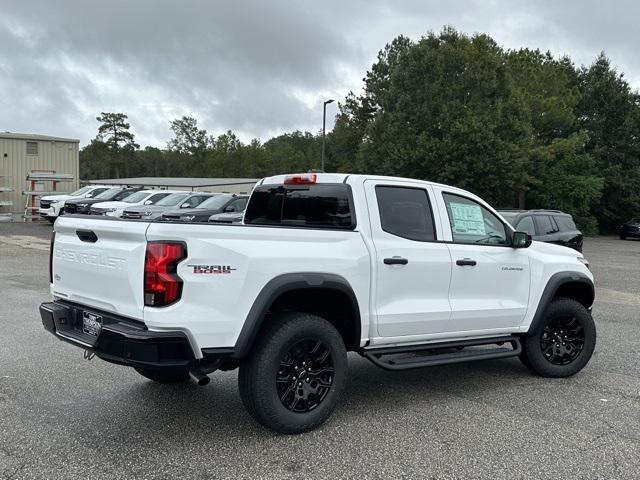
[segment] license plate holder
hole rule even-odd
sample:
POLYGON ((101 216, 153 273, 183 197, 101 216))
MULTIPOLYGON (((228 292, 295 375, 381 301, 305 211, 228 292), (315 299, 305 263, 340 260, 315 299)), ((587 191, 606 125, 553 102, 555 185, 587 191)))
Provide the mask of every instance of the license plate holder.
POLYGON ((82 322, 82 332, 93 337, 98 337, 101 331, 103 323, 102 315, 100 315, 87 311, 83 311, 82 322))

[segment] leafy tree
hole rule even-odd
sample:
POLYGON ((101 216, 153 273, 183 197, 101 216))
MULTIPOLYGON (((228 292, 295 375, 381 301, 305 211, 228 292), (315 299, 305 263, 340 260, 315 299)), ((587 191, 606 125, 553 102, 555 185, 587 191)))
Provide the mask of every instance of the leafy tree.
POLYGON ((206 130, 198 128, 197 121, 194 117, 184 116, 182 118, 173 120, 170 125, 170 129, 174 132, 174 137, 168 142, 167 146, 168 150, 179 155, 172 155, 174 167, 178 158, 184 163, 179 168, 187 172, 192 171, 204 171, 209 149, 209 138, 206 130))
POLYGON ((538 50, 522 49, 507 53, 507 62, 513 82, 515 94, 525 108, 528 134, 523 140, 521 159, 521 176, 518 195, 518 208, 558 208, 573 214, 581 227, 588 232, 596 231, 596 222, 588 219, 591 209, 600 199, 603 182, 592 156, 585 149, 588 133, 577 125, 575 111, 581 96, 575 67, 567 57, 556 59, 549 52, 543 53, 538 50))
POLYGON ((579 76, 582 96, 577 108, 578 124, 590 134, 585 148, 595 159, 596 165, 604 179, 602 200, 593 210, 600 222, 601 228, 606 231, 612 231, 621 220, 627 220, 640 212, 640 98, 637 92, 633 92, 624 77, 613 69, 607 57, 602 52, 590 67, 582 69, 579 76))
POLYGON ((497 203, 508 203, 519 180, 521 143, 527 126, 524 109, 515 97, 502 50, 486 35, 466 36, 446 27, 439 35, 431 33, 414 43, 401 36, 386 46, 365 79, 365 94, 358 100, 360 112, 342 110, 358 127, 364 118, 367 123, 356 159, 357 170, 383 174, 407 176, 438 181, 470 189, 497 203))
POLYGON ((126 176, 128 176, 129 168, 129 163, 135 159, 134 151, 140 147, 135 142, 134 134, 130 130, 130 125, 127 121, 127 115, 120 113, 116 113, 102 112, 100 116, 96 117, 96 120, 101 123, 98 129, 98 134, 95 140, 104 143, 109 151, 110 163, 114 171, 116 177, 120 178, 120 172, 124 171, 126 176))

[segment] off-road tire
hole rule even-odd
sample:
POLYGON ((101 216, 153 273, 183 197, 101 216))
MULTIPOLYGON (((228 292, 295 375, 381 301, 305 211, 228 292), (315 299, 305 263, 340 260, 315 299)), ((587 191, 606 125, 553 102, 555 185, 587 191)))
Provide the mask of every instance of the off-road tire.
MULTIPOLYGON (((274 318, 260 331, 258 339, 248 357, 240 366, 238 378, 239 391, 243 403, 249 414, 260 424, 281 433, 294 434, 305 432, 313 429, 325 422, 333 412, 341 397, 346 383, 347 373, 347 353, 342 337, 330 323, 321 317, 305 313, 286 313, 274 318), (292 411, 281 398, 278 388, 290 388, 277 385, 277 379, 282 383, 283 362, 292 349, 304 342, 321 342, 325 351, 329 352, 332 371, 330 386, 326 387, 324 396, 312 410, 302 412, 292 411)), ((291 364, 299 362, 291 360, 291 364)), ((292 379, 297 378, 291 374, 292 379)))
POLYGON ((529 335, 523 338, 522 345, 523 351, 520 357, 524 365, 539 375, 545 377, 569 377, 580 371, 589 361, 596 346, 596 327, 590 312, 580 303, 575 300, 567 298, 558 298, 549 305, 546 312, 543 324, 533 335, 529 335), (554 321, 562 318, 568 318, 575 319, 582 329, 584 340, 579 354, 567 364, 560 365, 553 363, 545 357, 542 348, 542 340, 545 327, 554 321))
POLYGON ((185 369, 152 369, 137 367, 133 367, 138 373, 146 378, 158 383, 164 384, 177 383, 181 383, 189 380, 189 372, 185 369))

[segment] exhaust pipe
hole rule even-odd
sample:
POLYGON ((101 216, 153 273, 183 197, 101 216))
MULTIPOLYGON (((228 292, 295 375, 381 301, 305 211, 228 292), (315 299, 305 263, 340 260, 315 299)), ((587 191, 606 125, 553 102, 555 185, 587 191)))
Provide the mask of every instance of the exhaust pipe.
POLYGON ((192 380, 196 382, 199 386, 203 386, 207 385, 210 381, 210 377, 204 373, 201 369, 197 368, 193 368, 189 370, 189 375, 192 380))

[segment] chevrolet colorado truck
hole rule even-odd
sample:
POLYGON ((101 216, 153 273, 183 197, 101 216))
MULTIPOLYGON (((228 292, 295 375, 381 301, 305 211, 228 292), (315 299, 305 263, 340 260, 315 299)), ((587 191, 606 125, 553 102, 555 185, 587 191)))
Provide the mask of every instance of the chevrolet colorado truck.
POLYGON ((347 382, 347 352, 356 352, 383 369, 400 370, 477 360, 518 357, 527 368, 543 377, 567 377, 581 370, 593 354, 597 332, 590 312, 594 299, 593 277, 583 256, 571 248, 532 241, 526 233, 515 231, 493 208, 472 193, 453 187, 417 180, 378 176, 316 173, 274 176, 260 180, 252 192, 242 224, 155 222, 69 215, 57 219, 51 247, 50 278, 53 300, 39 306, 44 327, 60 339, 108 362, 132 367, 141 375, 159 383, 176 383, 191 379, 205 385, 213 371, 239 368, 238 381, 241 400, 252 417, 267 427, 283 433, 300 433, 321 425, 333 412, 347 382))

